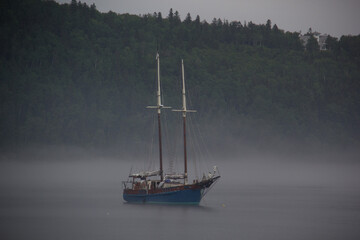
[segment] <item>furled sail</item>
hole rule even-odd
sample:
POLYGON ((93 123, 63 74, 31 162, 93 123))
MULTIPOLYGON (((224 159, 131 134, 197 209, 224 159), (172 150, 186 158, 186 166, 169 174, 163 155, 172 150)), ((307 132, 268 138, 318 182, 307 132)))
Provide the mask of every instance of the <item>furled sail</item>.
POLYGON ((142 178, 148 177, 161 175, 161 171, 159 170, 155 171, 145 171, 143 172, 130 174, 129 177, 142 178))
POLYGON ((168 179, 183 179, 185 178, 185 174, 168 174, 163 178, 168 179))

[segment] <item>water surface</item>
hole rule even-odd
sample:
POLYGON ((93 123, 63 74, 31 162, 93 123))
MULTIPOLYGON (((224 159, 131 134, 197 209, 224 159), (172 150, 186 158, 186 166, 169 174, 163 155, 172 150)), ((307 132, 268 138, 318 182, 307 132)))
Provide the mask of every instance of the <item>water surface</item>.
POLYGON ((121 194, 121 181, 128 173, 130 164, 114 159, 100 159, 69 161, 56 159, 52 161, 0 161, 0 239, 168 239, 296 239, 360 239, 360 191, 356 174, 359 170, 358 166, 348 166, 309 165, 297 166, 267 167, 262 164, 238 164, 229 161, 227 169, 222 169, 222 179, 198 206, 149 205, 124 203, 121 194))

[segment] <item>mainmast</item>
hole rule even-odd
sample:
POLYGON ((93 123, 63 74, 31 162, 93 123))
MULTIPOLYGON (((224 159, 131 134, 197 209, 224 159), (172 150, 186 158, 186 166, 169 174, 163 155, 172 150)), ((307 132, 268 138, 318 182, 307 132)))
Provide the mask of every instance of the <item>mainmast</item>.
POLYGON ((161 130, 161 116, 160 118, 162 108, 169 108, 171 107, 166 107, 162 105, 161 100, 161 94, 160 75, 160 59, 159 54, 158 52, 156 56, 157 64, 157 106, 149 106, 146 108, 155 108, 157 109, 158 121, 158 127, 159 147, 159 155, 160 167, 160 171, 161 181, 163 181, 163 171, 162 152, 162 140, 161 135, 162 137, 161 130))
POLYGON ((174 111, 178 111, 182 112, 183 120, 183 135, 184 153, 184 174, 185 184, 186 184, 188 179, 187 172, 187 154, 186 135, 186 113, 189 112, 197 112, 194 110, 187 110, 186 103, 186 94, 185 85, 184 66, 183 59, 181 60, 182 68, 182 109, 180 110, 172 110, 174 111))

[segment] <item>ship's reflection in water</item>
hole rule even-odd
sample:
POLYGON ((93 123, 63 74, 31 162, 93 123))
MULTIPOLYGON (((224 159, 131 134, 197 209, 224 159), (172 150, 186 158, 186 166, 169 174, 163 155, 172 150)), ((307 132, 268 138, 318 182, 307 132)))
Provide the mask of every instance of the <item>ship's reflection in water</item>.
POLYGON ((222 179, 198 206, 157 205, 129 204, 123 202, 121 194, 121 182, 131 165, 115 160, 103 160, 59 161, 0 161, 0 239, 7 239, 129 239, 275 239, 360 239, 360 183, 357 174, 360 168, 358 164, 330 165, 282 165, 278 167, 269 167, 265 164, 242 164, 229 161, 226 168, 222 167, 222 179))

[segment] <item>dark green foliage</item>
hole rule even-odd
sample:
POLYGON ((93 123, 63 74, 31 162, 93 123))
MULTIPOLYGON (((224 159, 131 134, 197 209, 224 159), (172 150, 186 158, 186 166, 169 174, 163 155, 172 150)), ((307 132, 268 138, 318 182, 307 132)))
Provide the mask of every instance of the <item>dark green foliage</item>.
POLYGON ((350 56, 350 58, 354 60, 358 63, 360 63, 360 43, 359 45, 360 39, 360 35, 356 36, 342 36, 339 42, 339 46, 345 53, 346 51, 346 55, 350 56))
POLYGON ((339 41, 330 37, 327 43, 330 50, 326 52, 318 52, 317 42, 310 40, 305 52, 296 33, 284 32, 268 20, 265 25, 245 24, 214 19, 210 25, 198 17, 193 21, 189 13, 182 23, 179 14, 171 9, 166 19, 160 13, 148 14, 140 17, 135 15, 97 12, 95 4, 88 6, 84 3, 73 1, 69 4, 60 5, 51 1, 29 0, 4 0, 0 9, 0 144, 57 143, 66 143, 82 145, 117 145, 123 141, 134 142, 141 140, 148 131, 149 113, 144 106, 155 104, 156 50, 159 46, 161 57, 161 70, 165 105, 180 106, 180 58, 185 60, 187 84, 191 100, 201 119, 215 119, 212 123, 236 136, 250 137, 258 134, 259 138, 274 134, 286 137, 334 141, 360 140, 360 84, 359 55, 360 37, 342 37, 339 41), (230 122, 225 127, 218 123, 230 122))
POLYGON ((306 45, 306 50, 311 53, 319 51, 319 45, 317 41, 313 35, 311 35, 306 45))
POLYGON ((336 38, 329 36, 328 37, 326 41, 326 45, 328 50, 335 52, 337 54, 339 53, 340 49, 339 43, 336 38))

